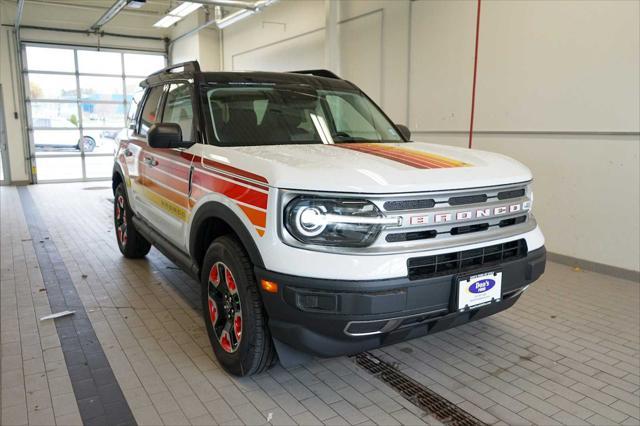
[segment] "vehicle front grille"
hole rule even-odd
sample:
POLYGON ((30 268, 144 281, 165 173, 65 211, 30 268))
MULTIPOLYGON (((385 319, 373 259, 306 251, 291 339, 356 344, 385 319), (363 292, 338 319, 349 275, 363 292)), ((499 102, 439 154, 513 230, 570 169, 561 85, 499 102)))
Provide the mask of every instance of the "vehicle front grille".
POLYGON ((409 276, 411 280, 423 279, 446 275, 451 275, 468 271, 484 267, 494 266, 506 261, 511 261, 525 257, 527 253, 527 245, 524 239, 514 241, 475 249, 430 256, 411 258, 407 261, 409 276))

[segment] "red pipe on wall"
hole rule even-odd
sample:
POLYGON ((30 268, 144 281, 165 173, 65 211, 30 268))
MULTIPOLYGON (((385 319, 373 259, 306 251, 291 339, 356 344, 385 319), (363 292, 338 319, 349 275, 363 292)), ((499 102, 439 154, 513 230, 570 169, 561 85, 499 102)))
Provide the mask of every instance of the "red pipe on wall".
POLYGON ((474 122, 475 105, 476 87, 478 56, 479 35, 480 21, 481 4, 481 0, 477 0, 477 17, 476 22, 475 45, 474 63, 472 88, 471 107, 470 124, 469 139, 468 148, 471 149, 472 145, 474 122))

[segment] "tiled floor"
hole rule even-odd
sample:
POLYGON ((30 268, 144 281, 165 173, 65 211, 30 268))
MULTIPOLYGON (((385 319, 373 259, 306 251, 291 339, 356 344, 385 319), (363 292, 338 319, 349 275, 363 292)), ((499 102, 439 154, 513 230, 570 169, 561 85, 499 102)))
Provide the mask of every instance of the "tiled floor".
MULTIPOLYGON (((36 242, 31 237, 17 188, 1 187, 1 390, 1 425, 38 424, 74 425, 100 416, 78 406, 77 385, 73 385, 55 322, 38 320, 52 311, 35 246, 53 244, 63 262, 54 269, 60 280, 66 269, 136 422, 141 425, 222 424, 397 424, 438 423, 410 402, 346 358, 322 360, 287 370, 278 366, 257 377, 238 379, 224 373, 213 358, 197 306, 196 284, 154 249, 146 260, 129 261, 119 255, 112 229, 111 193, 107 183, 36 185, 28 188, 49 234, 36 242)), ((640 424, 640 284, 549 263, 547 272, 510 311, 449 331, 375 351, 376 356, 396 364, 400 370, 485 422, 500 424, 640 424)))

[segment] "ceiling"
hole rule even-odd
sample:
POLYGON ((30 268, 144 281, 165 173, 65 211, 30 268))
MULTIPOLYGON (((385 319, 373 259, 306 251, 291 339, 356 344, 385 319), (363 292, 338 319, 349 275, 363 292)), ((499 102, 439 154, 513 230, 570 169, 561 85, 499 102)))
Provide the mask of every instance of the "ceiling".
MULTIPOLYGON (((87 30, 113 5, 116 0, 25 0, 22 25, 63 28, 79 30, 87 30)), ((154 28, 153 24, 168 12, 182 2, 177 0, 146 0, 146 4, 140 10, 126 7, 113 19, 101 28, 101 31, 137 35, 165 37, 174 35, 175 27, 165 28, 154 28)), ((2 24, 14 24, 17 0, 0 0, 2 4, 2 24)), ((224 6, 222 10, 224 16, 239 9, 224 6)), ((209 9, 213 16, 213 6, 206 6, 202 9, 209 9)))

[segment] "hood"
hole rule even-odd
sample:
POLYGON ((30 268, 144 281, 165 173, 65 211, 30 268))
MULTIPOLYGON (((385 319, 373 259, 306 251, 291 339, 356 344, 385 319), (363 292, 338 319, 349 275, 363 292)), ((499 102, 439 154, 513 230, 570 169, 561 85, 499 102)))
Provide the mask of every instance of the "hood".
POLYGON ((350 143, 331 145, 316 144, 304 145, 252 146, 222 149, 225 155, 204 155, 213 160, 224 161, 237 167, 264 177, 270 186, 278 188, 317 191, 361 193, 398 193, 449 190, 504 185, 532 180, 530 169, 509 157, 493 153, 418 142, 385 144, 379 143, 350 143))

